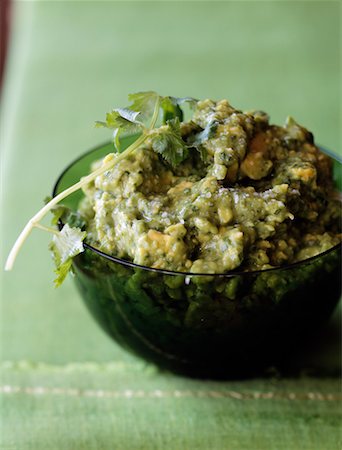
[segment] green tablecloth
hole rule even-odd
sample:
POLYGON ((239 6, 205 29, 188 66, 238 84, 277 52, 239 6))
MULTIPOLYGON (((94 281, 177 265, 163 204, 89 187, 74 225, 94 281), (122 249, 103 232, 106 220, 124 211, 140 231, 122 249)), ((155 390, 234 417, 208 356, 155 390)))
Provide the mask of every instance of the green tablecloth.
MULTIPOLYGON (((288 113, 315 132, 316 141, 336 151, 340 150, 339 111, 341 101, 339 59, 340 2, 57 2, 14 2, 11 45, 5 83, 1 101, 1 138, 3 198, 1 209, 2 233, 2 261, 26 220, 40 207, 58 174, 69 161, 87 149, 109 138, 107 133, 92 126, 112 106, 125 105, 128 92, 155 89, 164 95, 226 98, 241 108, 259 108, 270 112, 273 122, 282 123, 288 113)), ((1 273, 2 314, 1 319, 2 392, 1 448, 6 449, 254 449, 338 449, 341 444, 341 393, 338 375, 340 366, 339 312, 313 344, 295 358, 294 367, 306 374, 292 378, 269 377, 264 379, 222 382, 191 380, 164 373, 126 353, 101 332, 85 310, 70 279, 58 291, 52 287, 53 267, 46 248, 50 237, 36 230, 22 250, 13 273, 1 273)))

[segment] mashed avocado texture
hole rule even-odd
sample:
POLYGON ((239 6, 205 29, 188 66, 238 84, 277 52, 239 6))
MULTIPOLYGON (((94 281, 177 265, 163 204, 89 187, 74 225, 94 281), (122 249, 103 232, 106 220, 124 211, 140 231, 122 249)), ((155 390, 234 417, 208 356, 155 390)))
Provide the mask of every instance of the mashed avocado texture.
MULTIPOLYGON (((132 261, 137 264, 155 268, 194 273, 224 273, 235 269, 247 271, 270 268, 302 260, 327 250, 340 241, 339 227, 340 203, 334 199, 330 159, 314 145, 312 134, 289 117, 284 127, 270 125, 268 115, 260 111, 242 112, 232 107, 227 100, 216 101, 206 100, 196 102, 191 120, 179 123, 176 138, 170 138, 171 122, 151 130, 147 139, 140 147, 84 188, 85 197, 79 208, 87 223, 87 240, 90 244, 111 255, 132 261), (160 148, 176 152, 186 149, 186 157, 178 164, 171 165, 160 153, 160 148)), ((117 152, 94 164, 93 170, 118 156, 117 152)))

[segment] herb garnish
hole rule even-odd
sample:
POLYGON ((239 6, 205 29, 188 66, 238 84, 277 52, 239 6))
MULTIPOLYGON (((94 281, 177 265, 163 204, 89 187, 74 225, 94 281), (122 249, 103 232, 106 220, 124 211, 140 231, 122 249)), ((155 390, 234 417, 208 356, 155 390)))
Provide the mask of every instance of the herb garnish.
POLYGON ((178 165, 186 159, 189 155, 189 151, 187 146, 181 136, 179 119, 178 117, 169 120, 165 126, 153 131, 151 135, 152 149, 159 154, 170 164, 174 167, 178 165))
POLYGON ((5 270, 11 270, 22 246, 34 228, 42 229, 53 234, 53 239, 50 246, 56 265, 56 271, 57 277, 54 285, 59 286, 63 281, 71 268, 73 257, 84 251, 83 242, 87 233, 77 226, 71 226, 66 223, 60 231, 41 225, 40 221, 52 210, 56 216, 52 223, 56 224, 60 218, 68 213, 63 206, 59 205, 62 200, 92 181, 98 176, 111 169, 120 161, 132 153, 144 143, 148 138, 152 138, 152 148, 174 167, 188 157, 188 149, 181 137, 179 121, 184 117, 180 106, 185 103, 194 106, 198 101, 190 98, 163 97, 152 91, 131 94, 128 98, 131 103, 129 107, 115 109, 107 113, 105 122, 96 122, 96 127, 105 127, 113 130, 113 138, 115 147, 119 155, 115 158, 104 158, 102 166, 48 201, 43 208, 30 219, 20 234, 10 252, 5 265, 5 270), (120 136, 123 133, 127 134, 142 133, 129 147, 122 151, 120 147, 120 136), (163 115, 163 123, 166 125, 154 130, 162 109, 163 115))
POLYGON ((61 285, 70 269, 72 264, 72 258, 80 253, 84 251, 83 241, 86 236, 86 232, 76 227, 71 227, 66 223, 60 232, 54 234, 49 247, 52 253, 56 266, 55 272, 57 276, 55 280, 55 286, 57 287, 61 285))

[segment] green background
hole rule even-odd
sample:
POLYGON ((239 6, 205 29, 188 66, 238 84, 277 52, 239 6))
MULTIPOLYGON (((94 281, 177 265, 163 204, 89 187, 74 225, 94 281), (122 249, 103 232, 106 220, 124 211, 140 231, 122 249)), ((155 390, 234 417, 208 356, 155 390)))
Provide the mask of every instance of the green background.
MULTIPOLYGON (((84 2, 23 1, 13 3, 11 45, 1 101, 1 168, 2 188, 1 223, 2 264, 16 237, 26 222, 41 206, 61 170, 78 155, 110 137, 106 131, 94 129, 93 123, 113 107, 127 105, 127 94, 142 90, 155 90, 164 95, 225 98, 240 109, 263 109, 269 113, 273 122, 281 124, 289 114, 313 132, 317 142, 342 155, 340 129, 341 81, 340 58, 341 3, 328 1, 266 2, 84 2)), ((44 449, 68 448, 225 449, 251 448, 280 449, 338 449, 340 402, 311 400, 242 400, 206 397, 137 399, 89 398, 65 394, 53 395, 50 391, 40 396, 23 392, 3 394, 3 448, 44 449)), ((1 344, 3 385, 14 385, 24 389, 40 386, 104 390, 135 389, 174 391, 178 389, 251 392, 265 389, 274 392, 339 392, 338 379, 332 377, 339 369, 339 313, 323 333, 322 342, 313 344, 300 362, 301 367, 315 368, 331 377, 302 377, 295 380, 256 380, 220 383, 192 381, 161 373, 120 349, 96 326, 83 306, 70 278, 58 291, 52 287, 53 267, 47 251, 49 236, 34 230, 17 260, 14 271, 1 274, 1 344)))

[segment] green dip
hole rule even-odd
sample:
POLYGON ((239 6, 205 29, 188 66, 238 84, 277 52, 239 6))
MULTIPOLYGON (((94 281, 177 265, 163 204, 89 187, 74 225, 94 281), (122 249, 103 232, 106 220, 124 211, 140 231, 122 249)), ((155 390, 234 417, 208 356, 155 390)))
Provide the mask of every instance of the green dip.
MULTIPOLYGON (((224 273, 235 269, 249 271, 285 265, 319 254, 337 244, 341 238, 339 226, 340 202, 334 198, 331 160, 314 145, 312 134, 289 117, 284 127, 270 125, 268 115, 260 111, 242 112, 233 108, 226 99, 219 101, 206 100, 197 102, 191 120, 180 124, 181 138, 189 149, 189 156, 174 168, 156 150, 157 137, 168 131, 169 124, 151 130, 148 139, 133 153, 96 179, 84 189, 85 197, 79 208, 87 223, 87 242, 111 255, 132 261, 137 264, 160 269, 196 273, 224 273)), ((119 155, 113 152, 94 165, 93 170, 119 155)), ((175 145, 165 139, 163 145, 175 145)))

